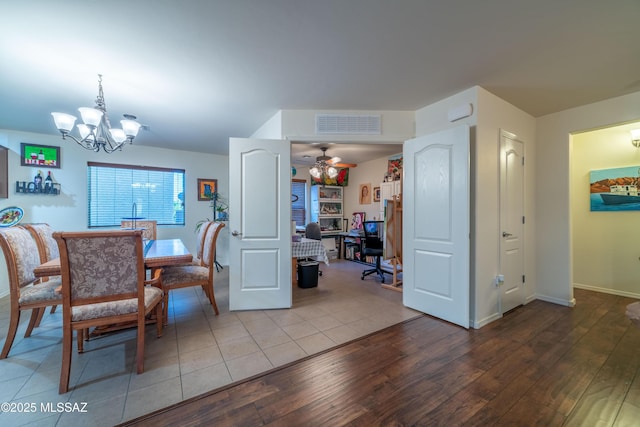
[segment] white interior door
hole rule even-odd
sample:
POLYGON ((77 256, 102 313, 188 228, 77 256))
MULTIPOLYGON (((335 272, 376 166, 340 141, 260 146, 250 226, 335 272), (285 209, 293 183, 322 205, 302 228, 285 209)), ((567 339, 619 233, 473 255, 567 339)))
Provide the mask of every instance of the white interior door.
POLYGON ((403 303, 409 307, 468 328, 470 323, 469 310, 469 227, 470 221, 469 198, 469 127, 461 126, 414 139, 405 142, 403 153, 403 303))
POLYGON ((292 305, 291 250, 291 182, 290 141, 230 138, 229 149, 229 206, 230 253, 229 268, 229 310, 242 310, 288 308, 292 305))
POLYGON ((524 164, 524 144, 516 139, 514 134, 501 130, 500 138, 501 142, 500 179, 500 272, 504 279, 501 283, 501 313, 508 311, 524 303, 524 164))

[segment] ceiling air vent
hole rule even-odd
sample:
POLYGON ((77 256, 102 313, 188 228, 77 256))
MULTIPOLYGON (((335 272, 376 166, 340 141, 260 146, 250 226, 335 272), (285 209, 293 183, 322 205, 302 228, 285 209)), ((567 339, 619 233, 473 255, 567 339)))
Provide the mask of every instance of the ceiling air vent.
POLYGON ((363 115, 341 114, 316 114, 316 135, 354 135, 358 134, 365 135, 377 135, 381 134, 381 115, 363 115))

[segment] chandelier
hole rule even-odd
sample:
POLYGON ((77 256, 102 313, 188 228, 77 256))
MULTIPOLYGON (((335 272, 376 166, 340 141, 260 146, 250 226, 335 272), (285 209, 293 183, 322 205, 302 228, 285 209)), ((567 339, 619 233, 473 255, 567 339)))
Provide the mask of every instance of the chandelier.
POLYGON ((327 147, 321 148, 323 155, 316 158, 316 162, 313 167, 310 168, 309 172, 312 177, 319 179, 324 175, 332 179, 336 177, 339 172, 337 168, 333 166, 330 162, 337 162, 341 160, 338 158, 333 158, 326 155, 327 147))
POLYGON ((107 113, 102 86, 102 75, 98 73, 98 95, 95 101, 95 108, 84 107, 78 108, 84 123, 76 125, 81 138, 76 137, 70 133, 73 128, 77 118, 69 114, 57 112, 52 112, 55 123, 63 138, 69 137, 84 148, 97 152, 101 149, 107 153, 111 153, 117 150, 121 150, 125 142, 132 143, 142 125, 135 121, 136 117, 128 114, 124 114, 125 119, 120 121, 122 129, 112 127, 107 113))

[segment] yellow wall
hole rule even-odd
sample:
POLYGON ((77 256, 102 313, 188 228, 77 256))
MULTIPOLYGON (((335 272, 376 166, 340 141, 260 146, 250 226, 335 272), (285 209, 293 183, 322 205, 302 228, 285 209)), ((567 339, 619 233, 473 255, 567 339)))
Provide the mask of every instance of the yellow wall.
POLYGON ((615 212, 591 211, 589 189, 590 171, 595 170, 634 166, 640 169, 640 150, 632 145, 629 130, 633 128, 640 128, 640 122, 633 125, 626 125, 577 134, 572 137, 571 179, 571 194, 573 265, 573 281, 575 287, 583 288, 640 298, 640 215, 640 211, 619 211, 615 212))

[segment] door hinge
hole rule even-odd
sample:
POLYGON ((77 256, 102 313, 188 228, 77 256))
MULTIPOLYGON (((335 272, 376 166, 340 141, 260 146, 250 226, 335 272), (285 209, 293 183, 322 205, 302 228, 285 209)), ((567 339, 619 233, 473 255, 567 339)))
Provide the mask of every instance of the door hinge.
POLYGON ((524 167, 525 163, 525 159, 523 155, 522 160, 522 164, 524 167))
POLYGON ((522 224, 525 224, 525 216, 523 216, 522 219, 522 224))
POLYGON ((522 275, 522 283, 525 283, 525 275, 522 275))

